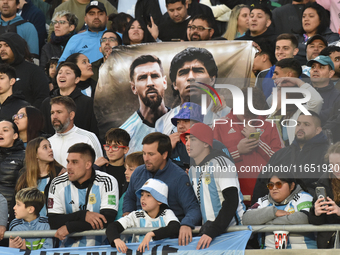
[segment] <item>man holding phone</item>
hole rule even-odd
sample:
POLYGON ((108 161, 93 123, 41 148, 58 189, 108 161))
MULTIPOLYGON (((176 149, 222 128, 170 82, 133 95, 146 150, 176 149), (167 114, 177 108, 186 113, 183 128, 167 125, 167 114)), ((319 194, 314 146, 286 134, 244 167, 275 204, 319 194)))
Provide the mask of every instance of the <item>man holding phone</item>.
MULTIPOLYGON (((258 174, 262 171, 262 166, 266 165, 272 155, 283 147, 283 144, 277 129, 276 125, 266 121, 264 117, 254 115, 249 109, 247 104, 245 102, 244 109, 245 115, 235 115, 232 110, 225 118, 225 122, 220 121, 215 124, 214 131, 214 138, 222 142, 228 149, 232 156, 238 171, 239 180, 242 194, 244 195, 244 203, 247 205, 251 205, 250 203, 258 174)), ((266 104, 264 94, 257 88, 253 88, 253 105, 255 109, 262 110, 266 104)), ((242 91, 246 99, 248 92, 247 88, 243 88, 242 91)))

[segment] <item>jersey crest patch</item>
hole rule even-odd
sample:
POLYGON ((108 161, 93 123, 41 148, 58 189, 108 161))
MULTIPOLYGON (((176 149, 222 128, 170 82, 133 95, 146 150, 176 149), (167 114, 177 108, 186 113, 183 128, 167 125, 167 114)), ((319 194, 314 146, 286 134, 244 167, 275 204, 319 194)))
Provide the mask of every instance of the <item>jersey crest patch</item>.
POLYGON ((89 204, 96 204, 97 200, 96 202, 96 198, 95 194, 90 194, 89 197, 89 204))
POLYGON ((116 196, 114 195, 108 195, 108 204, 111 205, 116 205, 116 196))
POLYGON ((53 208, 54 202, 53 198, 48 198, 48 208, 51 209, 53 208))

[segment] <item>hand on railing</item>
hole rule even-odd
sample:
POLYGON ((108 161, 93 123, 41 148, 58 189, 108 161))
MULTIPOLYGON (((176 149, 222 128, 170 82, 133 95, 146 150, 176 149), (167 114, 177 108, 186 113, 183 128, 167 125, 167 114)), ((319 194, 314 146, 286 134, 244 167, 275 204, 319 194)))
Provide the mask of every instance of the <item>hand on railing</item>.
POLYGON ((86 222, 90 223, 93 229, 103 229, 104 227, 103 222, 106 223, 107 223, 107 221, 104 215, 94 212, 87 211, 85 219, 86 222))

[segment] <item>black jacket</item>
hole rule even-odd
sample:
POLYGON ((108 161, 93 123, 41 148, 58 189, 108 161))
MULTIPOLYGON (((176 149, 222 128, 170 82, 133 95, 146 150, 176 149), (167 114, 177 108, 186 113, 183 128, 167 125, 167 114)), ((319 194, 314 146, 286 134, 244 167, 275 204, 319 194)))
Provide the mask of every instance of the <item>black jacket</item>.
POLYGON ((9 46, 13 53, 15 58, 14 62, 10 63, 16 70, 17 80, 13 87, 13 92, 17 92, 21 91, 24 96, 25 96, 25 100, 35 107, 40 108, 42 102, 49 94, 49 89, 48 80, 43 70, 39 67, 32 63, 25 61, 24 56, 25 53, 24 42, 23 40, 18 34, 9 32, 1 35, 0 40, 6 42, 9 46))
POLYGON ((248 29, 245 34, 246 35, 237 38, 234 40, 251 40, 259 44, 262 40, 276 41, 277 35, 274 29, 273 25, 270 25, 266 31, 262 34, 254 37, 250 35, 250 30, 248 29))
POLYGON ((275 9, 272 13, 273 17, 273 21, 275 28, 276 33, 279 35, 283 33, 296 33, 302 29, 302 16, 305 5, 306 4, 291 4, 291 3, 275 9))
POLYGON ((0 193, 7 199, 8 205, 8 212, 10 212, 10 207, 14 192, 16 183, 19 176, 19 170, 23 167, 24 163, 25 154, 25 150, 23 142, 19 139, 16 139, 12 147, 8 148, 0 148, 0 193))
MULTIPOLYGON (((323 174, 322 169, 322 164, 324 164, 324 157, 329 145, 326 137, 323 131, 306 142, 301 150, 300 147, 295 139, 291 145, 281 149, 274 154, 267 163, 267 169, 271 169, 268 167, 277 167, 277 169, 285 167, 293 173, 298 180, 298 182, 303 188, 307 188, 308 192, 313 194, 315 183, 321 176, 323 174), (306 172, 314 166, 315 172, 310 171, 306 172), (319 171, 317 170, 319 165, 319 171)), ((266 186, 270 174, 268 171, 259 174, 253 193, 252 204, 256 203, 259 198, 268 194, 268 190, 266 186)))
POLYGON ((340 101, 336 101, 334 105, 332 110, 330 114, 330 118, 327 121, 323 127, 323 130, 330 130, 332 133, 333 143, 340 141, 340 134, 339 130, 340 124, 340 101))
MULTIPOLYGON (((298 41, 298 48, 299 50, 297 54, 294 58, 298 60, 300 62, 301 66, 306 64, 307 63, 306 54, 306 43, 303 34, 296 34, 295 36, 297 37, 298 41)), ((328 43, 331 43, 339 40, 340 38, 339 34, 335 33, 334 33, 328 28, 320 35, 322 36, 326 39, 328 43)))
POLYGON ((6 99, 3 103, 4 104, 0 104, 0 120, 6 119, 8 120, 12 119, 12 116, 18 112, 18 110, 22 108, 30 105, 29 103, 24 100, 24 96, 22 94, 18 93, 14 93, 6 99))
MULTIPOLYGON (((74 124, 78 127, 94 133, 98 136, 99 132, 98 130, 97 123, 94 113, 93 106, 93 99, 89 97, 82 94, 79 88, 75 88, 75 90, 69 95, 74 101, 77 107, 77 108, 74 120, 74 124)), ((41 107, 41 110, 45 118, 45 126, 44 131, 49 134, 54 134, 55 132, 52 125, 51 120, 51 109, 50 102, 52 97, 60 96, 60 90, 58 89, 53 92, 53 94, 44 100, 41 107)))
POLYGON ((74 34, 74 32, 60 37, 55 36, 54 31, 53 31, 51 35, 51 40, 43 46, 41 50, 39 66, 43 68, 45 68, 45 67, 47 63, 52 57, 56 57, 60 58, 65 47, 68 41, 74 34))
MULTIPOLYGON (((315 214, 315 210, 314 206, 315 202, 318 198, 314 195, 313 201, 313 205, 310 209, 309 218, 309 223, 312 224, 316 225, 331 224, 340 224, 340 217, 335 214, 328 215, 324 214, 319 215, 321 216, 316 216, 315 214)), ((332 248, 333 248, 334 245, 335 235, 336 232, 318 232, 317 235, 317 245, 319 249, 332 248)), ((318 181, 316 187, 325 187, 326 193, 326 195, 332 199, 333 201, 334 197, 331 185, 331 180, 332 174, 328 173, 325 173, 318 181)), ((340 204, 337 205, 340 206, 340 204)))
POLYGON ((319 93, 323 99, 323 104, 319 115, 322 122, 322 125, 326 123, 328 118, 330 118, 332 110, 335 104, 340 101, 340 91, 335 88, 332 81, 330 81, 329 85, 325 87, 321 88, 319 88, 315 87, 315 88, 319 93))

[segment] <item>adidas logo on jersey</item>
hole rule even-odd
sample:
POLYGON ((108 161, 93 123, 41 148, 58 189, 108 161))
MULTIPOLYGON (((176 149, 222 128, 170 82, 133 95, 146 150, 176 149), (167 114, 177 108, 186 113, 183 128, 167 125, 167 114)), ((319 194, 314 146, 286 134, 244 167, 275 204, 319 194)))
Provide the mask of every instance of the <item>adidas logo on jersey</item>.
POLYGON ((68 203, 71 204, 75 204, 73 200, 72 200, 68 203))
POLYGON ((235 133, 236 132, 232 127, 228 132, 228 134, 235 133))
POLYGON ((81 48, 88 48, 88 46, 86 45, 81 48))

